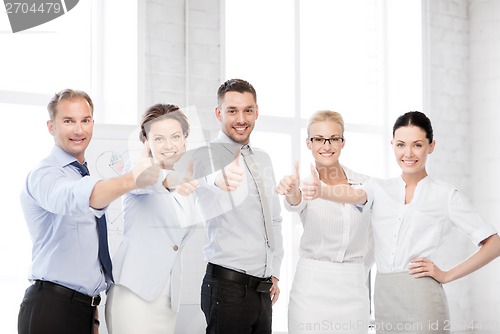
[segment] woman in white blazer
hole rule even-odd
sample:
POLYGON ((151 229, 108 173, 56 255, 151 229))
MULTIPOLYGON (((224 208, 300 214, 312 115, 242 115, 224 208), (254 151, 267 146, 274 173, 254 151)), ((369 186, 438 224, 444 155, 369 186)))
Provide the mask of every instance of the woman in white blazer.
MULTIPOLYGON (((176 105, 157 104, 149 108, 142 117, 140 140, 150 148, 152 158, 165 172, 155 186, 123 195, 124 231, 123 240, 113 258, 113 274, 115 281, 108 293, 106 308, 106 319, 109 333, 130 334, 174 333, 176 316, 178 310, 181 276, 181 252, 193 229, 184 227, 197 222, 190 215, 194 212, 190 197, 182 196, 175 192, 170 192, 164 185, 168 171, 186 150, 186 139, 190 133, 188 119, 176 105)), ((197 182, 193 181, 183 188, 183 195, 189 195, 196 187, 197 182)))

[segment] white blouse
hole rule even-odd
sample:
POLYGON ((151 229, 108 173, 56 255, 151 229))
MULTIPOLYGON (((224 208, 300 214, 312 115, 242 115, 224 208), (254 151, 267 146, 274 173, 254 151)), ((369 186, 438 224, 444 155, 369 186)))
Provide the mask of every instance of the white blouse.
MULTIPOLYGON (((291 206, 285 199, 284 203, 286 210, 299 213, 304 230, 301 239, 299 253, 301 257, 322 261, 341 263, 364 263, 369 268, 373 262, 372 247, 372 238, 369 224, 370 210, 353 205, 345 205, 317 198, 311 201, 303 200, 296 206, 291 206)), ((343 166, 342 166, 350 184, 357 187, 367 180, 367 176, 355 173, 343 166)))
POLYGON ((375 252, 375 258, 379 272, 385 273, 407 271, 411 260, 418 257, 424 257, 432 260, 434 254, 450 230, 454 226, 458 228, 468 236, 477 245, 490 236, 497 232, 491 224, 486 224, 472 207, 468 200, 459 193, 456 188, 427 176, 418 183, 415 189, 413 198, 409 204, 405 204, 405 183, 401 177, 384 180, 371 180, 363 186, 368 196, 367 206, 372 208, 372 224, 375 252))

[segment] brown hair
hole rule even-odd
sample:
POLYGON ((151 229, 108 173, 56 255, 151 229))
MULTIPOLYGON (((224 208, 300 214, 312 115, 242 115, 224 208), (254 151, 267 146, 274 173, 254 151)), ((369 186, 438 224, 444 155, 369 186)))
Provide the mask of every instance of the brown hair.
POLYGON ((178 106, 169 104, 155 104, 146 110, 142 117, 141 124, 141 131, 139 135, 139 139, 143 142, 147 139, 147 134, 150 128, 151 124, 157 121, 165 119, 172 119, 176 120, 180 123, 184 137, 187 138, 189 134, 190 130, 190 126, 187 118, 178 106))
POLYGON ((247 92, 252 94, 254 98, 255 103, 257 103, 257 97, 256 92, 253 86, 248 82, 244 80, 240 79, 230 79, 223 83, 219 88, 217 94, 218 104, 220 105, 221 100, 223 99, 226 93, 231 91, 235 91, 239 93, 243 93, 247 92))
POLYGON ((89 95, 83 91, 69 89, 65 89, 55 94, 50 101, 47 107, 49 114, 50 120, 54 120, 56 116, 57 111, 57 107, 60 102, 66 100, 73 100, 82 99, 86 100, 90 108, 91 115, 93 115, 94 107, 93 103, 89 95))

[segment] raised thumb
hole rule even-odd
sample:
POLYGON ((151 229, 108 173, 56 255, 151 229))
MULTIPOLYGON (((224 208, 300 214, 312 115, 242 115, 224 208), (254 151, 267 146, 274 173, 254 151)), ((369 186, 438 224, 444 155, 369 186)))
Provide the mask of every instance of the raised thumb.
POLYGON ((311 175, 313 179, 315 179, 319 180, 319 176, 317 171, 314 165, 311 163, 310 165, 311 175))

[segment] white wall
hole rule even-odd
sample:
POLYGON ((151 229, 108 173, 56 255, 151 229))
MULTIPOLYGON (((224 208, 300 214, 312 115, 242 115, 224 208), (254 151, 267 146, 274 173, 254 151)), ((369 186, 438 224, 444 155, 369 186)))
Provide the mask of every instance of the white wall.
MULTIPOLYGON (((202 123, 204 132, 201 139, 210 140, 219 127, 213 112, 216 102, 216 93, 221 81, 220 18, 219 0, 178 0, 172 1, 146 0, 145 5, 145 56, 144 60, 145 76, 145 108, 156 103, 165 103, 176 104, 182 108, 189 107, 192 136, 187 140, 191 143, 196 132, 200 132, 202 123)), ((202 253, 202 247, 205 243, 205 230, 199 225, 194 235, 189 241, 184 251, 183 289, 181 298, 181 307, 178 317, 176 333, 203 333, 205 328, 205 321, 199 305, 201 281, 206 267, 202 253)))
MULTIPOLYGON (((500 214, 496 208, 500 202, 500 196, 497 191, 500 185, 498 178, 498 170, 500 170, 500 157, 499 153, 500 133, 498 129, 500 124, 500 0, 469 0, 470 33, 469 46, 470 44, 469 111, 471 116, 470 129, 470 141, 472 145, 471 160, 471 172, 472 196, 475 205, 480 211, 485 220, 495 225, 500 232, 500 214)), ((480 271, 472 277, 472 301, 473 309, 472 313, 476 321, 475 325, 483 332, 500 333, 500 262, 497 258, 492 264, 480 271)))
MULTIPOLYGON (((468 109, 469 96, 468 91, 468 80, 469 72, 468 59, 469 53, 468 40, 469 36, 468 5, 467 0, 424 0, 424 21, 426 25, 426 41, 424 38, 427 60, 426 68, 427 74, 427 80, 424 84, 427 97, 425 113, 430 117, 434 128, 436 144, 436 151, 431 155, 429 173, 434 177, 454 185, 466 194, 470 194, 471 182, 470 162, 471 146, 469 129, 470 117, 468 109)), ((470 319, 472 310, 470 277, 450 283, 445 286, 449 302, 452 330, 466 330, 462 319, 470 319)), ((440 255, 436 260, 438 266, 446 270, 460 262, 475 250, 470 241, 458 231, 454 231, 441 250, 440 255)))
POLYGON ((212 112, 216 102, 216 91, 220 84, 221 61, 220 38, 220 17, 219 0, 181 0, 169 1, 147 0, 145 7, 145 41, 145 69, 146 73, 145 86, 146 95, 145 100, 145 108, 159 102, 176 104, 181 107, 196 106, 205 127, 214 129, 218 127, 212 112))
MULTIPOLYGON (((500 1, 492 0, 424 0, 427 44, 427 111, 433 122, 438 145, 431 161, 431 174, 458 187, 472 202, 486 221, 495 224, 499 230, 498 214, 494 208, 500 198, 496 191, 498 183, 493 171, 500 169, 497 144, 499 135, 496 130, 500 117, 495 107, 499 105, 500 73, 500 1)), ((499 282, 500 262, 496 259, 493 264, 467 277, 446 286, 450 308, 453 331, 500 333, 499 317, 500 309, 498 282, 499 282)), ((456 264, 477 249, 461 233, 454 233, 450 241, 443 247, 440 264, 445 268, 456 264)))

